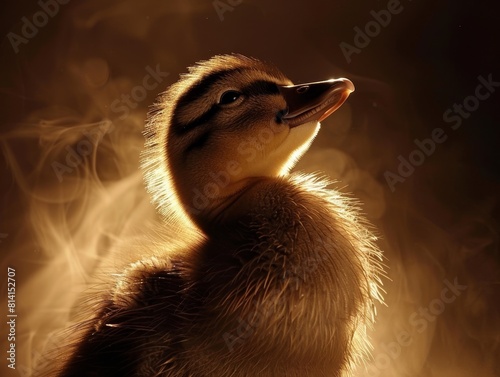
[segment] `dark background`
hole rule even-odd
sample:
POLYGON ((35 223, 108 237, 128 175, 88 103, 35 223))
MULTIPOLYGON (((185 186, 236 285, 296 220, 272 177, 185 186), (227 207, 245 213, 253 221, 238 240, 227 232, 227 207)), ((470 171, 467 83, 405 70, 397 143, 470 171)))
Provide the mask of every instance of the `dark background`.
MULTIPOLYGON (((306 171, 320 170, 342 182, 337 186, 363 200, 363 210, 378 229, 387 258, 386 307, 381 306, 374 334, 374 361, 385 376, 499 376, 498 361, 500 335, 499 312, 499 112, 500 86, 454 131, 442 118, 445 111, 474 93, 480 76, 500 83, 499 14, 494 2, 401 0, 402 10, 348 63, 339 46, 343 42, 354 45, 355 27, 363 28, 373 17, 369 12, 387 9, 387 1, 283 1, 243 0, 219 17, 212 1, 178 0, 174 1, 72 1, 59 7, 58 13, 15 53, 7 36, 10 31, 20 35, 24 17, 31 19, 42 8, 35 2, 2 3, 0 92, 1 188, 0 226, 2 270, 15 265, 19 287, 18 363, 22 368, 10 374, 29 374, 47 334, 60 326, 68 307, 67 293, 77 297, 80 285, 95 270, 116 240, 139 231, 141 221, 156 221, 139 178, 138 158, 142 145, 141 133, 146 113, 155 97, 196 61, 222 53, 239 52, 274 63, 296 83, 342 76, 350 78, 357 88, 345 106, 325 122, 316 142, 297 168, 306 171), (429 326, 382 369, 382 356, 401 331, 416 330, 407 324, 411 314, 439 298, 446 279, 466 285, 467 289, 437 317, 427 321, 429 326), (388 171, 397 173, 400 155, 407 158, 416 147, 413 139, 427 139, 438 126, 449 136, 405 181, 395 184, 393 193, 383 175, 388 171), (113 123, 115 130, 105 134, 83 162, 59 182, 53 170, 53 162, 65 162, 68 146, 76 147, 84 132, 105 119, 113 123), (133 108, 124 120, 110 104, 142 83, 147 67, 158 66, 170 75, 133 108)), ((2 276, 2 301, 6 293, 2 276)), ((2 361, 0 369, 9 371, 2 361)))

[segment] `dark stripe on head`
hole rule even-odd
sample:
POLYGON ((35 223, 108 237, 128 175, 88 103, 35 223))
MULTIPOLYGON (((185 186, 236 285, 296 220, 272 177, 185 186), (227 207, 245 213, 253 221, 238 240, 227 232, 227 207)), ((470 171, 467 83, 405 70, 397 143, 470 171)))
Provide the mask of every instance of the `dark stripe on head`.
POLYGON ((193 85, 189 90, 180 97, 177 104, 177 109, 188 105, 197 99, 203 96, 210 91, 212 86, 218 81, 230 74, 236 72, 240 72, 244 70, 250 68, 239 67, 241 68, 235 68, 222 70, 214 72, 204 77, 193 85))
POLYGON ((220 109, 215 103, 210 109, 200 116, 196 118, 187 124, 177 125, 175 128, 175 132, 180 135, 187 133, 198 126, 203 124, 209 122, 211 118, 215 116, 220 109))
MULTIPOLYGON (((203 95, 210 90, 210 86, 226 75, 241 69, 231 69, 233 70, 220 71, 212 74, 203 79, 185 94, 178 103, 178 109, 184 106, 188 106, 189 102, 194 100, 203 95)), ((278 86, 275 82, 263 80, 256 80, 240 90, 247 97, 251 97, 261 95, 275 95, 280 94, 278 86)), ((200 116, 186 124, 177 124, 174 113, 174 131, 179 135, 187 133, 198 126, 209 122, 218 112, 222 108, 217 104, 213 104, 212 107, 200 116)))
POLYGON ((249 97, 251 96, 264 95, 271 95, 280 94, 278 86, 275 82, 263 80, 257 80, 245 87, 241 90, 243 94, 249 97))
POLYGON ((176 105, 176 109, 172 117, 173 121, 174 131, 179 134, 182 134, 189 131, 215 114, 217 107, 213 106, 205 113, 188 124, 177 124, 177 111, 182 108, 190 105, 197 99, 203 96, 210 91, 212 86, 219 80, 235 72, 240 72, 246 68, 237 68, 227 69, 214 72, 204 77, 200 80, 193 84, 191 88, 179 98, 176 105))

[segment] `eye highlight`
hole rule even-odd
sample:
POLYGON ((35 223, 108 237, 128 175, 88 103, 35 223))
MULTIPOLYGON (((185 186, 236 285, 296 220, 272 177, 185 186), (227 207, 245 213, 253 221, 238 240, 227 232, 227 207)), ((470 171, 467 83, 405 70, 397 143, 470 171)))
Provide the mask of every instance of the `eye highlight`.
POLYGON ((218 103, 220 105, 225 105, 230 104, 236 101, 242 94, 239 92, 235 90, 229 90, 221 94, 218 103))

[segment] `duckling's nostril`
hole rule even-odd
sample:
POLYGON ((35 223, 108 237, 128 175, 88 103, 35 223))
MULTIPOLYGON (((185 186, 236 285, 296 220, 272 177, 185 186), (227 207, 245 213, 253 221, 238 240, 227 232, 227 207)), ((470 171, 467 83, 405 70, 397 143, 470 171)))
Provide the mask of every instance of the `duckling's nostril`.
POLYGON ((298 94, 302 94, 308 91, 309 90, 309 86, 307 85, 303 85, 305 86, 301 86, 296 89, 296 91, 298 94))

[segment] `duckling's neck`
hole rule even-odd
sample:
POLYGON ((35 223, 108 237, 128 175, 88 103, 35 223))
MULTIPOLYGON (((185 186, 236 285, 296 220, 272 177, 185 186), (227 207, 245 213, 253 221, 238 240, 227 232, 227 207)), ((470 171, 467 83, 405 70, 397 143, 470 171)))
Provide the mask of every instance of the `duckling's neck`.
POLYGON ((210 205, 202 210, 192 212, 192 218, 197 225, 205 232, 209 235, 222 224, 227 222, 229 218, 233 218, 243 215, 253 208, 255 208, 255 198, 251 193, 256 185, 267 182, 271 182, 277 178, 265 177, 250 177, 232 183, 225 188, 224 194, 210 200, 210 205))

